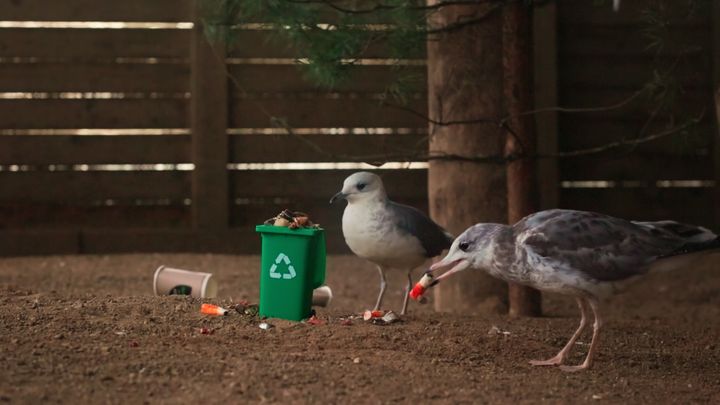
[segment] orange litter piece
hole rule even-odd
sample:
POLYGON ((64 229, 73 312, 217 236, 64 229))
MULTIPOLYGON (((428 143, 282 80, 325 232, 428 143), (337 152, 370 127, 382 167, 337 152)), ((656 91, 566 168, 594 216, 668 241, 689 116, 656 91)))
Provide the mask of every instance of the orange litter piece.
POLYGON ((200 312, 204 314, 219 316, 227 315, 228 311, 229 310, 223 308, 216 305, 210 304, 204 303, 206 304, 202 304, 200 312))

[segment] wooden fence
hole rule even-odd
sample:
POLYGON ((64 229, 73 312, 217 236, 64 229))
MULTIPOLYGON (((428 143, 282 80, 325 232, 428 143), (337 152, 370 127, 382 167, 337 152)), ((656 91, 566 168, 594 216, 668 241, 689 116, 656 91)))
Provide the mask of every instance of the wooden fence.
POLYGON ((652 82, 657 87, 678 87, 677 94, 669 109, 662 109, 653 117, 657 105, 642 95, 621 108, 585 114, 560 114, 558 150, 567 151, 660 134, 702 116, 700 124, 685 132, 680 132, 645 143, 617 149, 613 153, 563 159, 559 161, 560 206, 600 211, 628 218, 647 219, 671 218, 711 226, 720 224, 717 217, 720 201, 714 194, 718 189, 718 172, 714 165, 718 160, 718 136, 713 97, 718 69, 716 61, 720 45, 713 33, 720 29, 717 2, 699 1, 693 11, 690 6, 693 2, 622 1, 619 13, 609 7, 594 7, 591 3, 561 0, 557 8, 558 83, 557 94, 559 105, 576 107, 609 106, 628 99, 645 85, 652 82), (669 84, 656 78, 669 75, 669 84), (611 182, 605 186, 597 181, 611 182))
MULTIPOLYGON (((0 6, 0 67, 0 255, 145 251, 257 252, 259 241, 252 226, 289 206, 307 211, 328 230, 330 251, 346 251, 339 231, 342 207, 327 204, 352 169, 335 163, 360 157, 426 149, 426 123, 415 115, 377 103, 394 72, 383 61, 391 55, 380 47, 368 50, 367 64, 356 67, 352 79, 329 93, 309 84, 292 60, 301 55, 269 37, 269 32, 253 25, 241 30, 233 47, 226 50, 213 47, 204 39, 193 0, 24 0, 0 6), (297 129, 288 135, 282 121, 297 129)), ((619 154, 567 159, 544 159, 541 163, 543 205, 590 209, 638 219, 673 218, 712 225, 720 202, 717 198, 718 159, 711 95, 717 84, 717 14, 715 10, 672 28, 701 45, 679 77, 692 96, 684 105, 690 113, 705 107, 708 113, 699 131, 691 136, 667 137, 619 154)), ((644 52, 637 28, 642 14, 638 8, 615 14, 605 9, 566 0, 540 8, 536 14, 536 97, 538 107, 555 105, 584 106, 617 103, 652 77, 655 59, 644 52)), ((646 121, 640 106, 585 115, 546 113, 536 115, 542 153, 572 150, 636 136, 646 121)), ((424 169, 380 169, 393 199, 427 209, 427 175, 424 169)), ((413 109, 424 112, 427 100, 421 90, 410 102, 413 109)), ((422 64, 408 64, 421 78, 426 73, 422 64)))

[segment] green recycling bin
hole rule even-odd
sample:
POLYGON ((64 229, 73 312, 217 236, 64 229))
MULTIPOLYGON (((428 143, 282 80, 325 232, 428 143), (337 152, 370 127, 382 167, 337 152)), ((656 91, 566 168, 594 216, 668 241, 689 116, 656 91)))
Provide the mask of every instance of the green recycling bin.
POLYGON ((306 228, 292 229, 285 227, 266 225, 258 225, 255 230, 262 236, 259 312, 260 316, 298 321, 309 317, 311 313, 311 305, 313 290, 325 282, 326 252, 324 229, 318 228, 306 228))

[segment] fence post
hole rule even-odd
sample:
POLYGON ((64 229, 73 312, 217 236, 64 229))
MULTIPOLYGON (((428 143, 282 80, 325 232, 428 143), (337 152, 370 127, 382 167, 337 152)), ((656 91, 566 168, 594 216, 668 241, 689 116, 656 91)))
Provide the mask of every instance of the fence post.
POLYGON ((714 174, 715 186, 714 184, 715 231, 720 230, 720 4, 716 1, 712 3, 712 18, 711 22, 712 26, 712 51, 713 89, 716 117, 716 127, 713 139, 714 151, 713 157, 714 163, 714 174))
MULTIPOLYGON (((518 156, 521 158, 507 163, 508 224, 513 224, 538 210, 538 166, 534 157, 537 149, 537 139, 535 129, 534 117, 522 113, 533 110, 534 102, 533 96, 532 45, 532 7, 521 3, 516 3, 503 6, 503 33, 502 37, 503 47, 504 94, 508 127, 506 136, 505 155, 518 156)), ((509 283, 508 287, 509 315, 513 317, 524 316, 540 316, 542 312, 540 291, 515 283, 509 283)))
MULTIPOLYGON (((533 52, 535 108, 553 107, 558 105, 557 44, 557 4, 553 2, 548 2, 534 8, 533 21, 533 52)), ((553 158, 538 159, 538 169, 540 209, 558 208, 559 203, 559 175, 557 159, 553 158)), ((558 114, 554 110, 535 114, 535 119, 537 139, 537 152, 541 155, 551 155, 558 152, 558 114)))
POLYGON ((226 53, 225 44, 212 42, 205 36, 202 21, 201 0, 197 0, 195 4, 194 21, 191 49, 191 112, 192 156, 194 167, 192 178, 192 222, 194 230, 202 232, 211 232, 226 229, 229 224, 229 190, 227 166, 229 156, 227 131, 228 121, 228 80, 226 72, 225 59, 226 53))

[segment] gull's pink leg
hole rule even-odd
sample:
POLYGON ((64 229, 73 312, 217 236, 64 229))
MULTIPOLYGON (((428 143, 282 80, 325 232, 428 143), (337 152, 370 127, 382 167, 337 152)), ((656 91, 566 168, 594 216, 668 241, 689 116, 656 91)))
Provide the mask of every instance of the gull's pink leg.
POLYGON ((587 315, 586 317, 587 308, 584 299, 580 297, 576 298, 581 314, 581 318, 579 327, 561 351, 551 358, 546 360, 531 360, 530 364, 534 366, 540 366, 561 365, 566 360, 567 356, 572 349, 575 343, 587 325, 587 315))
POLYGON ((583 363, 576 366, 560 366, 561 370, 569 372, 573 372, 588 369, 592 366, 594 354, 597 349, 599 332, 603 323, 599 313, 597 300, 589 297, 588 302, 593 312, 595 319, 593 326, 593 334, 592 339, 588 353, 583 363))
POLYGON ((408 279, 408 283, 405 292, 403 304, 402 309, 400 315, 406 315, 407 311, 408 304, 410 291, 411 291, 413 286, 412 283, 412 270, 413 269, 409 270, 407 275, 408 279))
POLYGON ((380 285, 380 289, 374 309, 375 310, 380 310, 382 305, 383 299, 385 293, 387 282, 386 284, 386 279, 384 271, 382 267, 378 266, 377 267, 381 280, 380 285))

